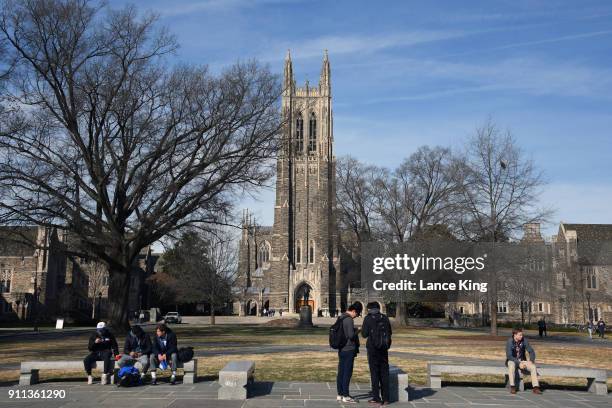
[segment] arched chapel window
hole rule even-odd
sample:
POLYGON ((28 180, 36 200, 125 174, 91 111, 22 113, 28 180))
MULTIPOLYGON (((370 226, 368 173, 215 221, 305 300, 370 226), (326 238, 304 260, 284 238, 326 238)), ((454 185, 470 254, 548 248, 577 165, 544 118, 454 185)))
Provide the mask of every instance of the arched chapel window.
POLYGON ((311 240, 310 242, 308 256, 308 263, 314 263, 315 255, 315 244, 314 240, 311 240))
POLYGON ((312 112, 310 116, 309 127, 309 134, 308 153, 312 153, 316 152, 317 130, 316 118, 314 112, 312 112))
POLYGON ((299 113, 296 122, 296 153, 302 153, 304 149, 304 125, 301 113, 299 113))
POLYGON ((301 263, 302 261, 302 245, 301 240, 297 240, 296 242, 295 251, 295 263, 301 263))

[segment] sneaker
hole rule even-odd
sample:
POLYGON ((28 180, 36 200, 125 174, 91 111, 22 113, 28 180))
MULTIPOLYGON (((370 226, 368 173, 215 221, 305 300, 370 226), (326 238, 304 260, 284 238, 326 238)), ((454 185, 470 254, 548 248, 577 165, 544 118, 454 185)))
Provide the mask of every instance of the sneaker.
POLYGON ((171 385, 175 385, 176 383, 176 376, 174 375, 172 375, 170 379, 170 381, 171 385))
POLYGON ((534 387, 533 389, 533 393, 536 394, 542 394, 542 392, 540 388, 541 387, 534 387))
POLYGON ((156 378, 152 378, 151 381, 151 385, 157 385, 157 381, 156 378))
POLYGON ((515 386, 511 386, 510 389, 510 393, 512 394, 516 394, 517 390, 516 392, 516 388, 515 386))
POLYGON ((102 374, 101 381, 101 385, 106 385, 108 382, 108 375, 106 374, 102 374))
POLYGON ((342 402, 345 403, 357 403, 358 401, 353 398, 349 396, 346 396, 342 398, 342 402))
POLYGON ((372 398, 368 400, 368 403, 371 404, 381 404, 381 401, 380 400, 375 398, 372 398))
POLYGON ((93 383, 93 376, 89 375, 88 376, 87 384, 90 385, 94 384, 93 383))
POLYGON ((338 395, 336 399, 337 401, 341 401, 343 397, 340 395, 338 395))

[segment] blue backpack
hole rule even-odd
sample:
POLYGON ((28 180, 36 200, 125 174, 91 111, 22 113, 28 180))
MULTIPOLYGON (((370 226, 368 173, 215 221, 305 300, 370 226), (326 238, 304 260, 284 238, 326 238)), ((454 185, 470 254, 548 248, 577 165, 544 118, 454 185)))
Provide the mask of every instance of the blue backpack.
POLYGON ((137 386, 141 384, 140 374, 138 369, 133 366, 125 366, 120 369, 118 374, 119 380, 118 386, 126 387, 137 386))

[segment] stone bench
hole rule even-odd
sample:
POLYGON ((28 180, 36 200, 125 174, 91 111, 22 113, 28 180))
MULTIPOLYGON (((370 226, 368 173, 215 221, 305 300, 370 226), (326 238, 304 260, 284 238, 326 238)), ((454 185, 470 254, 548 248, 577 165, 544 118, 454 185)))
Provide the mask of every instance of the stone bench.
POLYGON ((408 379, 408 374, 404 372, 401 368, 393 365, 389 365, 389 402, 409 402, 408 379))
MULTIPOLYGON (((60 360, 62 361, 33 361, 21 362, 20 372, 19 385, 30 385, 37 384, 39 380, 39 370, 72 370, 85 372, 83 362, 82 360, 70 361, 60 360)), ((118 368, 113 368, 113 374, 110 379, 110 384, 115 384, 117 378, 118 368)), ((103 362, 99 361, 93 364, 94 369, 99 363, 101 368, 103 362)), ((114 360, 111 362, 114 366, 114 360)))
MULTIPOLYGON (((30 361, 21 363, 19 385, 31 385, 39 382, 39 370, 79 370, 84 372, 83 360, 69 361, 61 360, 63 361, 30 361)), ((197 358, 185 363, 179 362, 177 368, 183 368, 184 372, 183 383, 187 384, 191 384, 195 383, 197 376, 197 358)), ((118 373, 119 369, 114 367, 115 362, 113 359, 113 374, 110 379, 110 384, 115 384, 118 379, 118 373)), ((99 363, 101 368, 104 362, 97 361, 93 366, 94 369, 99 363)))
MULTIPOLYGON (((581 378, 586 378, 588 391, 600 395, 607 395, 607 371, 603 369, 586 368, 567 366, 549 366, 539 367, 538 365, 537 369, 539 377, 545 376, 550 377, 581 378)), ((451 374, 504 375, 507 388, 509 385, 508 370, 505 365, 487 365, 465 364, 460 365, 452 364, 428 363, 428 369, 429 387, 435 389, 441 388, 441 377, 442 373, 451 374)), ((521 370, 519 370, 520 378, 517 386, 522 392, 524 389, 524 382, 521 370)))
POLYGON ((218 391, 218 400, 246 400, 250 394, 249 389, 254 381, 254 376, 255 364, 253 361, 243 360, 231 361, 219 372, 219 381, 220 387, 218 391))
POLYGON ((179 361, 177 368, 182 368, 184 372, 183 381, 184 384, 194 384, 197 380, 197 359, 194 358, 188 362, 184 363, 179 361))

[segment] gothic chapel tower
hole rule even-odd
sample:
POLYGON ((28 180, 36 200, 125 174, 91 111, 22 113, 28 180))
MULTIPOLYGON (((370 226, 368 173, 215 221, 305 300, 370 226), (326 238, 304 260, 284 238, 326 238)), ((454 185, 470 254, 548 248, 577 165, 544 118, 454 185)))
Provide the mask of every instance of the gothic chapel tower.
POLYGON ((307 80, 304 87, 296 87, 293 75, 292 63, 289 51, 285 60, 282 102, 282 114, 285 125, 283 133, 281 150, 278 154, 275 209, 271 240, 273 257, 270 267, 270 308, 281 309, 294 313, 303 305, 305 291, 314 315, 331 313, 340 308, 340 274, 338 248, 338 234, 335 217, 335 160, 333 152, 333 126, 331 100, 330 66, 326 50, 325 52, 318 86, 310 86, 307 80))

